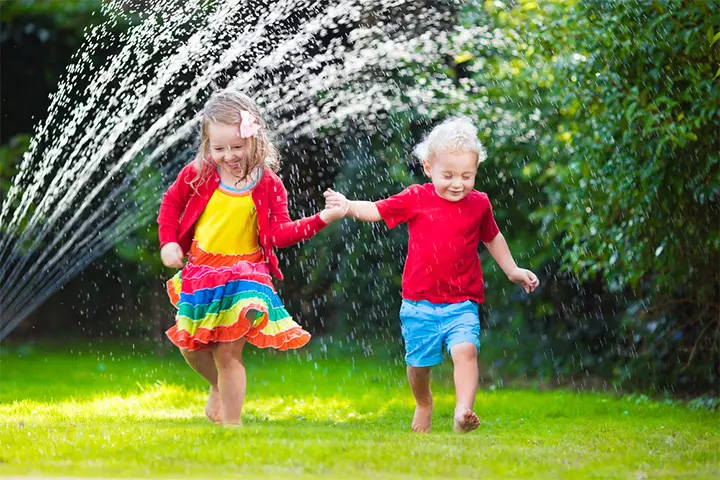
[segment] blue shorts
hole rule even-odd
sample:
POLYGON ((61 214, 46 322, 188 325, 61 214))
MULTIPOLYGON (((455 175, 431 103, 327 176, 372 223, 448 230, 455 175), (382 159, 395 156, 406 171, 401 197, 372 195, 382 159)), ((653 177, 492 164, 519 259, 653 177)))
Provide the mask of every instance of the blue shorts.
POLYGON ((415 301, 403 300, 400 311, 402 333, 405 343, 406 353, 405 360, 408 365, 416 367, 423 367, 436 365, 443 362, 443 344, 449 354, 452 347, 460 343, 468 342, 474 344, 479 350, 480 344, 479 340, 480 326, 478 304, 469 300, 460 303, 442 304, 434 304, 427 301, 415 301))

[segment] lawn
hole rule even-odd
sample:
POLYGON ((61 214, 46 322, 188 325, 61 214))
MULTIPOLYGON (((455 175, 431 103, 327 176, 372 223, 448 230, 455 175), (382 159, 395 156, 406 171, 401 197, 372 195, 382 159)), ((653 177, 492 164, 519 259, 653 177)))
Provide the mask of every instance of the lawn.
POLYGON ((415 435, 408 428, 414 405, 404 376, 404 366, 393 349, 339 354, 346 346, 316 340, 312 348, 289 354, 247 348, 246 363, 249 381, 243 428, 229 429, 210 424, 203 415, 206 388, 175 351, 159 359, 146 344, 3 344, 0 356, 0 475, 44 475, 112 477, 181 477, 300 478, 720 478, 720 414, 693 410, 679 403, 652 401, 642 396, 508 389, 484 389, 477 395, 476 410, 483 420, 478 430, 465 436, 452 433, 453 390, 448 363, 434 377, 435 408, 433 434, 415 435))

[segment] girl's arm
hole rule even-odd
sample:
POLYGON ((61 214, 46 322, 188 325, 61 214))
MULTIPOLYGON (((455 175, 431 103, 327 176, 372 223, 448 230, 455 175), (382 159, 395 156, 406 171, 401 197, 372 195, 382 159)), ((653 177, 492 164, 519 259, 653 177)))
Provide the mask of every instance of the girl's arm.
POLYGON ((491 255, 496 261, 503 271, 512 282, 520 284, 525 290, 528 293, 532 292, 539 285, 539 281, 533 272, 518 267, 513 258, 506 241, 501 233, 497 233, 497 235, 489 242, 484 243, 491 255))
POLYGON ((311 238, 329 224, 321 218, 321 214, 316 214, 310 217, 306 217, 293 221, 290 218, 287 205, 287 191, 279 180, 276 183, 276 190, 272 200, 269 205, 270 213, 270 234, 273 245, 279 248, 284 248, 309 239, 311 238))
POLYGON ((162 247, 169 243, 177 243, 180 223, 181 218, 189 198, 190 188, 187 182, 189 172, 194 174, 194 167, 191 163, 182 170, 175 181, 167 190, 162 199, 157 220, 160 245, 162 247))

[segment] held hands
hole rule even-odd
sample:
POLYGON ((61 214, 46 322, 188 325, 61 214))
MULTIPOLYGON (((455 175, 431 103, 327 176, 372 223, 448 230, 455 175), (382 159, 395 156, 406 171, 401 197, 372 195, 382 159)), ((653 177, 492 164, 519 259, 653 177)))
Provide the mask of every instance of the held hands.
POLYGON ((346 216, 350 207, 350 203, 343 194, 334 191, 329 189, 323 193, 326 200, 326 205, 324 210, 320 212, 321 219, 327 223, 330 223, 346 216))
POLYGON ((516 268, 508 274, 508 278, 513 282, 521 285, 527 294, 528 293, 533 292, 539 285, 539 281, 536 275, 532 272, 526 269, 520 268, 516 268))
POLYGON ((184 267, 183 257, 183 253, 182 249, 179 244, 175 243, 166 243, 161 249, 161 258, 162 262, 166 267, 175 268, 179 269, 184 267))

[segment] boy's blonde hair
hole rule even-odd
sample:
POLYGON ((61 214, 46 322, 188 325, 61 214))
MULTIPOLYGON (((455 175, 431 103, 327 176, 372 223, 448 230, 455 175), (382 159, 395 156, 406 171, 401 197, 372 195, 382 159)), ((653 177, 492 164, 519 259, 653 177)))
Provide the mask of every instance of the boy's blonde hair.
POLYGON ((471 152, 476 154, 478 164, 486 160, 487 156, 487 152, 478 138, 477 129, 469 118, 460 116, 448 118, 440 124, 434 127, 432 131, 428 134, 422 142, 415 147, 414 154, 422 161, 431 161, 432 157, 437 153, 446 152, 471 152))
POLYGON ((209 160, 210 152, 208 129, 210 123, 233 125, 241 125, 241 111, 245 110, 255 117, 260 127, 259 131, 252 137, 247 138, 248 144, 247 152, 242 170, 243 174, 241 181, 258 168, 266 166, 277 170, 279 163, 279 153, 269 137, 266 126, 259 108, 249 96, 232 89, 226 89, 212 95, 204 106, 200 130, 200 143, 199 150, 194 162, 197 175, 190 183, 193 187, 205 180, 216 166, 209 160))

